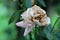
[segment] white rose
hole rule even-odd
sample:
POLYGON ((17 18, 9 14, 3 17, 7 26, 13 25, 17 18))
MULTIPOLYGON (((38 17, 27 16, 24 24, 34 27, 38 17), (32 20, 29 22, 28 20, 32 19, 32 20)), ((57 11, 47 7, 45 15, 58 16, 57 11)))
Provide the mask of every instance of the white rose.
POLYGON ((25 11, 25 12, 21 14, 23 21, 16 23, 16 25, 22 27, 26 28, 24 33, 24 37, 25 36, 31 31, 33 27, 35 27, 36 24, 40 26, 45 26, 50 24, 50 19, 46 14, 45 10, 41 9, 39 6, 35 5, 32 7, 27 9, 27 11, 25 11))

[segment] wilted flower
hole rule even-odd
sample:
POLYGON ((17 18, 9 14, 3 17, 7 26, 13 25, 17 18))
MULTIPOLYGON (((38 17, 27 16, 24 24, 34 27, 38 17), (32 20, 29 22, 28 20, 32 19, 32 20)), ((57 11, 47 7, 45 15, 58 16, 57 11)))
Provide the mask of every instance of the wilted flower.
POLYGON ((27 11, 26 11, 21 15, 23 20, 24 21, 21 21, 15 24, 18 26, 26 28, 25 29, 24 36, 26 36, 33 28, 33 26, 34 28, 36 24, 40 26, 45 26, 50 24, 50 18, 48 17, 47 16, 45 11, 38 6, 36 5, 35 4, 32 8, 28 8, 27 11))

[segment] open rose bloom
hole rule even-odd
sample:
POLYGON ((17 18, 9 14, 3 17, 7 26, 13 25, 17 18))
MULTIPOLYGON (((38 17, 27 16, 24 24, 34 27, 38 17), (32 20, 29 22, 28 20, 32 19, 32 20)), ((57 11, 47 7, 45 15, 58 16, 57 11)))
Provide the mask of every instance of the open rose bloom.
POLYGON ((47 16, 45 11, 38 6, 36 5, 32 6, 34 7, 29 8, 23 13, 21 15, 23 20, 15 24, 18 26, 26 28, 25 29, 24 36, 25 36, 34 28, 36 24, 40 26, 45 26, 50 24, 50 18, 47 16))

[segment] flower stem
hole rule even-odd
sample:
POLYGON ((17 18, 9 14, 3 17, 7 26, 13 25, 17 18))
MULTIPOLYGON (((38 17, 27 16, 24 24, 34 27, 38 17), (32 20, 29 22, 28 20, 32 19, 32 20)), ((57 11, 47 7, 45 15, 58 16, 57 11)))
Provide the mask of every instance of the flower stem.
POLYGON ((53 26, 52 30, 50 31, 52 32, 56 24, 60 18, 60 17, 58 17, 54 25, 53 26))
POLYGON ((30 34, 30 40, 32 40, 32 34, 30 32, 29 36, 30 34))

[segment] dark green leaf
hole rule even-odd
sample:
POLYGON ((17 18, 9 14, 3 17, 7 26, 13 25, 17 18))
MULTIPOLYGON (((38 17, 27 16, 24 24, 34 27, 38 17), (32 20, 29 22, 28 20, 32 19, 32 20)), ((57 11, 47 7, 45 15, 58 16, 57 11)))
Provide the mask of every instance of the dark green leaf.
POLYGON ((15 12, 11 15, 11 16, 9 20, 9 24, 13 22, 14 21, 15 21, 19 18, 20 14, 21 13, 17 11, 15 12))
POLYGON ((60 18, 59 16, 56 21, 53 26, 53 27, 51 31, 52 32, 56 24, 60 18))
POLYGON ((45 0, 37 0, 41 6, 42 5, 44 7, 46 7, 46 5, 44 1, 45 0))
POLYGON ((35 33, 35 39, 38 40, 48 40, 48 37, 47 39, 46 34, 44 30, 47 30, 47 28, 43 27, 39 27, 41 28, 36 28, 35 33))
POLYGON ((32 7, 32 4, 30 0, 25 0, 26 6, 27 8, 32 7))
POLYGON ((46 27, 45 26, 43 27, 37 28, 35 31, 35 39, 38 40, 52 40, 52 35, 50 31, 52 28, 51 24, 46 27))
POLYGON ((53 31, 53 39, 56 40, 60 40, 60 19, 59 19, 56 24, 53 31))
POLYGON ((45 34, 48 39, 48 40, 52 40, 52 33, 50 32, 52 28, 52 25, 51 24, 46 27, 44 29, 45 34))

